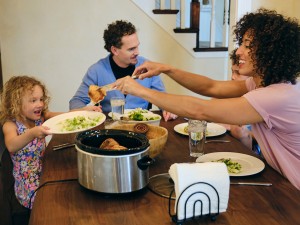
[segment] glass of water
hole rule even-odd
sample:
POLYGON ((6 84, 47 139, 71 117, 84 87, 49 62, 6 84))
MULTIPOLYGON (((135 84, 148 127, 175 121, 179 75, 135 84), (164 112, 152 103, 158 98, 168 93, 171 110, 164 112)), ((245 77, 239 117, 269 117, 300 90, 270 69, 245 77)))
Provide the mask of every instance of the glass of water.
POLYGON ((206 121, 196 120, 191 120, 191 118, 188 122, 189 143, 190 156, 195 157, 199 157, 203 155, 204 153, 204 148, 206 137, 206 133, 207 123, 206 121))
POLYGON ((111 97, 110 101, 112 113, 112 119, 117 120, 119 120, 121 115, 125 113, 124 112, 125 98, 123 97, 111 97))

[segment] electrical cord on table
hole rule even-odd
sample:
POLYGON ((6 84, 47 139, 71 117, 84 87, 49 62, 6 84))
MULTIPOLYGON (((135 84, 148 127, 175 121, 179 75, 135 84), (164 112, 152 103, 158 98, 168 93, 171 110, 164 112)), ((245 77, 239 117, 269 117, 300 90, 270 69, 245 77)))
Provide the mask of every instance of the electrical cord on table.
MULTIPOLYGON (((31 209, 32 199, 34 195, 38 190, 44 186, 48 185, 46 184, 58 183, 67 182, 76 181, 79 179, 75 178, 77 179, 69 179, 59 180, 47 181, 41 185, 34 191, 30 197, 29 203, 29 207, 27 208, 31 209)), ((30 210, 29 211, 30 213, 30 210)))

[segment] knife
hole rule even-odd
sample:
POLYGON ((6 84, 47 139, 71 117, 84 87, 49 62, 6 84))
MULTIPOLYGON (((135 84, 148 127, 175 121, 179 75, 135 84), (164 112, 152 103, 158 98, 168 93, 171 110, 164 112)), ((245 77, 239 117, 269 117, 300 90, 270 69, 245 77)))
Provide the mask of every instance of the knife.
POLYGON ((258 182, 230 182, 231 185, 241 185, 256 186, 272 186, 272 183, 258 182))

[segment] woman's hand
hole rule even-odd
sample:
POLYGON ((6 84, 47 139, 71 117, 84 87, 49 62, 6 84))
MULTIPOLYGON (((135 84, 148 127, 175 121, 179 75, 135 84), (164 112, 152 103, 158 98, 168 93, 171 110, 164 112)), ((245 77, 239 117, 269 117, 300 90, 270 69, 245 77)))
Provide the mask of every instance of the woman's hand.
POLYGON ((124 94, 129 94, 137 96, 139 96, 140 91, 144 89, 145 89, 145 87, 141 85, 132 78, 130 76, 126 76, 126 77, 118 79, 113 85, 113 88, 120 91, 124 94))
POLYGON ((132 75, 133 78, 137 78, 143 80, 144 78, 156 76, 168 70, 168 66, 164 64, 148 61, 146 61, 146 62, 139 66, 135 68, 135 70, 132 75))

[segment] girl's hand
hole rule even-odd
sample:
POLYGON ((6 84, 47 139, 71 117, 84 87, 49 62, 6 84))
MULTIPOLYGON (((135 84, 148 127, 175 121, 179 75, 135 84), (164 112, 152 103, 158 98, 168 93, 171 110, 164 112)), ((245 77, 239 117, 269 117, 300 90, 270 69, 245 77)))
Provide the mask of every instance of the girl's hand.
POLYGON ((46 137, 47 136, 52 134, 50 130, 51 129, 45 126, 37 126, 35 127, 34 127, 30 129, 34 137, 34 138, 38 138, 41 139, 46 137))
POLYGON ((8 151, 13 153, 18 151, 24 147, 34 139, 37 138, 41 139, 47 137, 45 136, 50 135, 53 133, 51 133, 49 128, 45 126, 36 126, 27 130, 23 133, 20 136, 17 132, 17 127, 15 123, 13 122, 6 122, 3 126, 4 137, 5 139, 5 144, 6 146, 8 151))

